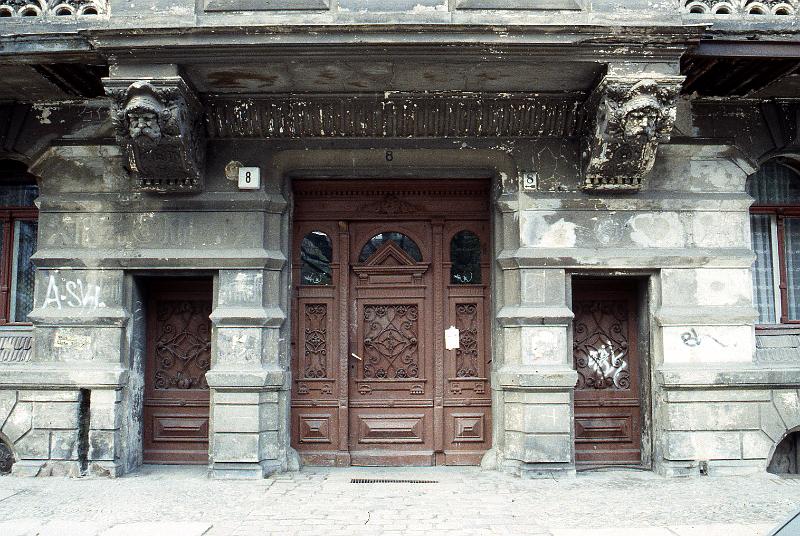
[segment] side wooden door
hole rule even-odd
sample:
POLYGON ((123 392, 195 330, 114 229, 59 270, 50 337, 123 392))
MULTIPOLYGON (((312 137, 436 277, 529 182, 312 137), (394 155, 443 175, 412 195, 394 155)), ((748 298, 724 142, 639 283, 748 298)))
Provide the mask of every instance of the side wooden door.
POLYGON ((573 303, 574 321, 573 344, 574 364, 579 377, 575 390, 575 440, 576 464, 580 466, 603 465, 641 465, 642 423, 640 389, 641 376, 637 340, 638 321, 636 307, 636 288, 633 283, 607 280, 577 280, 573 286, 573 303))
POLYGON ((202 280, 165 279, 148 285, 147 318, 147 352, 145 364, 144 429, 143 460, 148 463, 168 463, 203 464, 208 462, 209 404, 209 392, 205 374, 209 369, 211 354, 211 323, 209 318, 212 308, 212 283, 210 279, 202 280))

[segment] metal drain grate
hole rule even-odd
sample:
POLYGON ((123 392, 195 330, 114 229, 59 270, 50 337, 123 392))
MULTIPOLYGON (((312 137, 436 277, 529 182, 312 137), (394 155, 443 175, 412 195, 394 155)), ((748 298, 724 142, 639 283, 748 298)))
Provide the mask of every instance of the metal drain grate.
POLYGON ((437 484, 439 481, 431 480, 425 480, 403 479, 373 479, 353 478, 350 483, 357 484, 393 484, 397 483, 406 484, 437 484))

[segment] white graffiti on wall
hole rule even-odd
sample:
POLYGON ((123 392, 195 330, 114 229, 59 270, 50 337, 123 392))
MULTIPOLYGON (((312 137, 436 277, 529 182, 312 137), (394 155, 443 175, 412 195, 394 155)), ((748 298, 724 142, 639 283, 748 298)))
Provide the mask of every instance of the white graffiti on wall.
POLYGON ((59 285, 54 276, 50 274, 45 298, 42 308, 53 307, 60 309, 64 307, 83 308, 91 310, 107 307, 101 299, 102 290, 100 286, 95 284, 87 283, 80 279, 65 281, 63 285, 59 285))
POLYGON ((625 358, 625 351, 616 352, 611 341, 607 339, 607 346, 605 343, 596 349, 591 349, 588 353, 587 367, 592 370, 595 375, 604 380, 599 382, 594 382, 595 386, 607 385, 605 380, 610 380, 617 389, 627 389, 630 385, 629 373, 626 372, 628 368, 628 364, 625 358))

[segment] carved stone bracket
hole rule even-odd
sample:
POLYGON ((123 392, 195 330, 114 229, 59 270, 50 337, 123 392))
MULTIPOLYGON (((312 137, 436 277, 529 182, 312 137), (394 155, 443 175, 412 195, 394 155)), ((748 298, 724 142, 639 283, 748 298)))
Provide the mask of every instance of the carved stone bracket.
POLYGON ((605 76, 587 101, 588 113, 596 109, 586 140, 584 156, 585 172, 582 188, 586 190, 636 191, 640 189, 645 176, 652 169, 659 143, 668 141, 675 121, 677 99, 683 78, 679 76, 639 77, 605 76))
POLYGON ((197 97, 180 76, 141 81, 105 78, 106 93, 113 98, 111 114, 116 130, 116 137, 126 156, 126 166, 141 190, 164 193, 171 192, 197 192, 203 190, 203 174, 206 141, 203 108, 197 97))

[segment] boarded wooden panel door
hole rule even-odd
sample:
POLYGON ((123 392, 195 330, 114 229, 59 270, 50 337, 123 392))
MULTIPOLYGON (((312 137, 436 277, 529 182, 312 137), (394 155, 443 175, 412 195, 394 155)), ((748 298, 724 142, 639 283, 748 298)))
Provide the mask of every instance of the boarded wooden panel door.
POLYGON ((641 429, 640 366, 637 344, 636 288, 632 284, 605 280, 586 281, 576 281, 573 287, 574 337, 573 342, 574 364, 579 376, 575 391, 575 422, 576 464, 581 465, 641 465, 641 429))
POLYGON ((150 463, 172 463, 201 464, 208 462, 209 405, 209 392, 205 377, 210 365, 211 347, 211 324, 209 317, 212 307, 212 284, 210 280, 179 280, 175 279, 151 284, 148 288, 147 329, 147 353, 145 365, 144 430, 144 461, 150 463))

